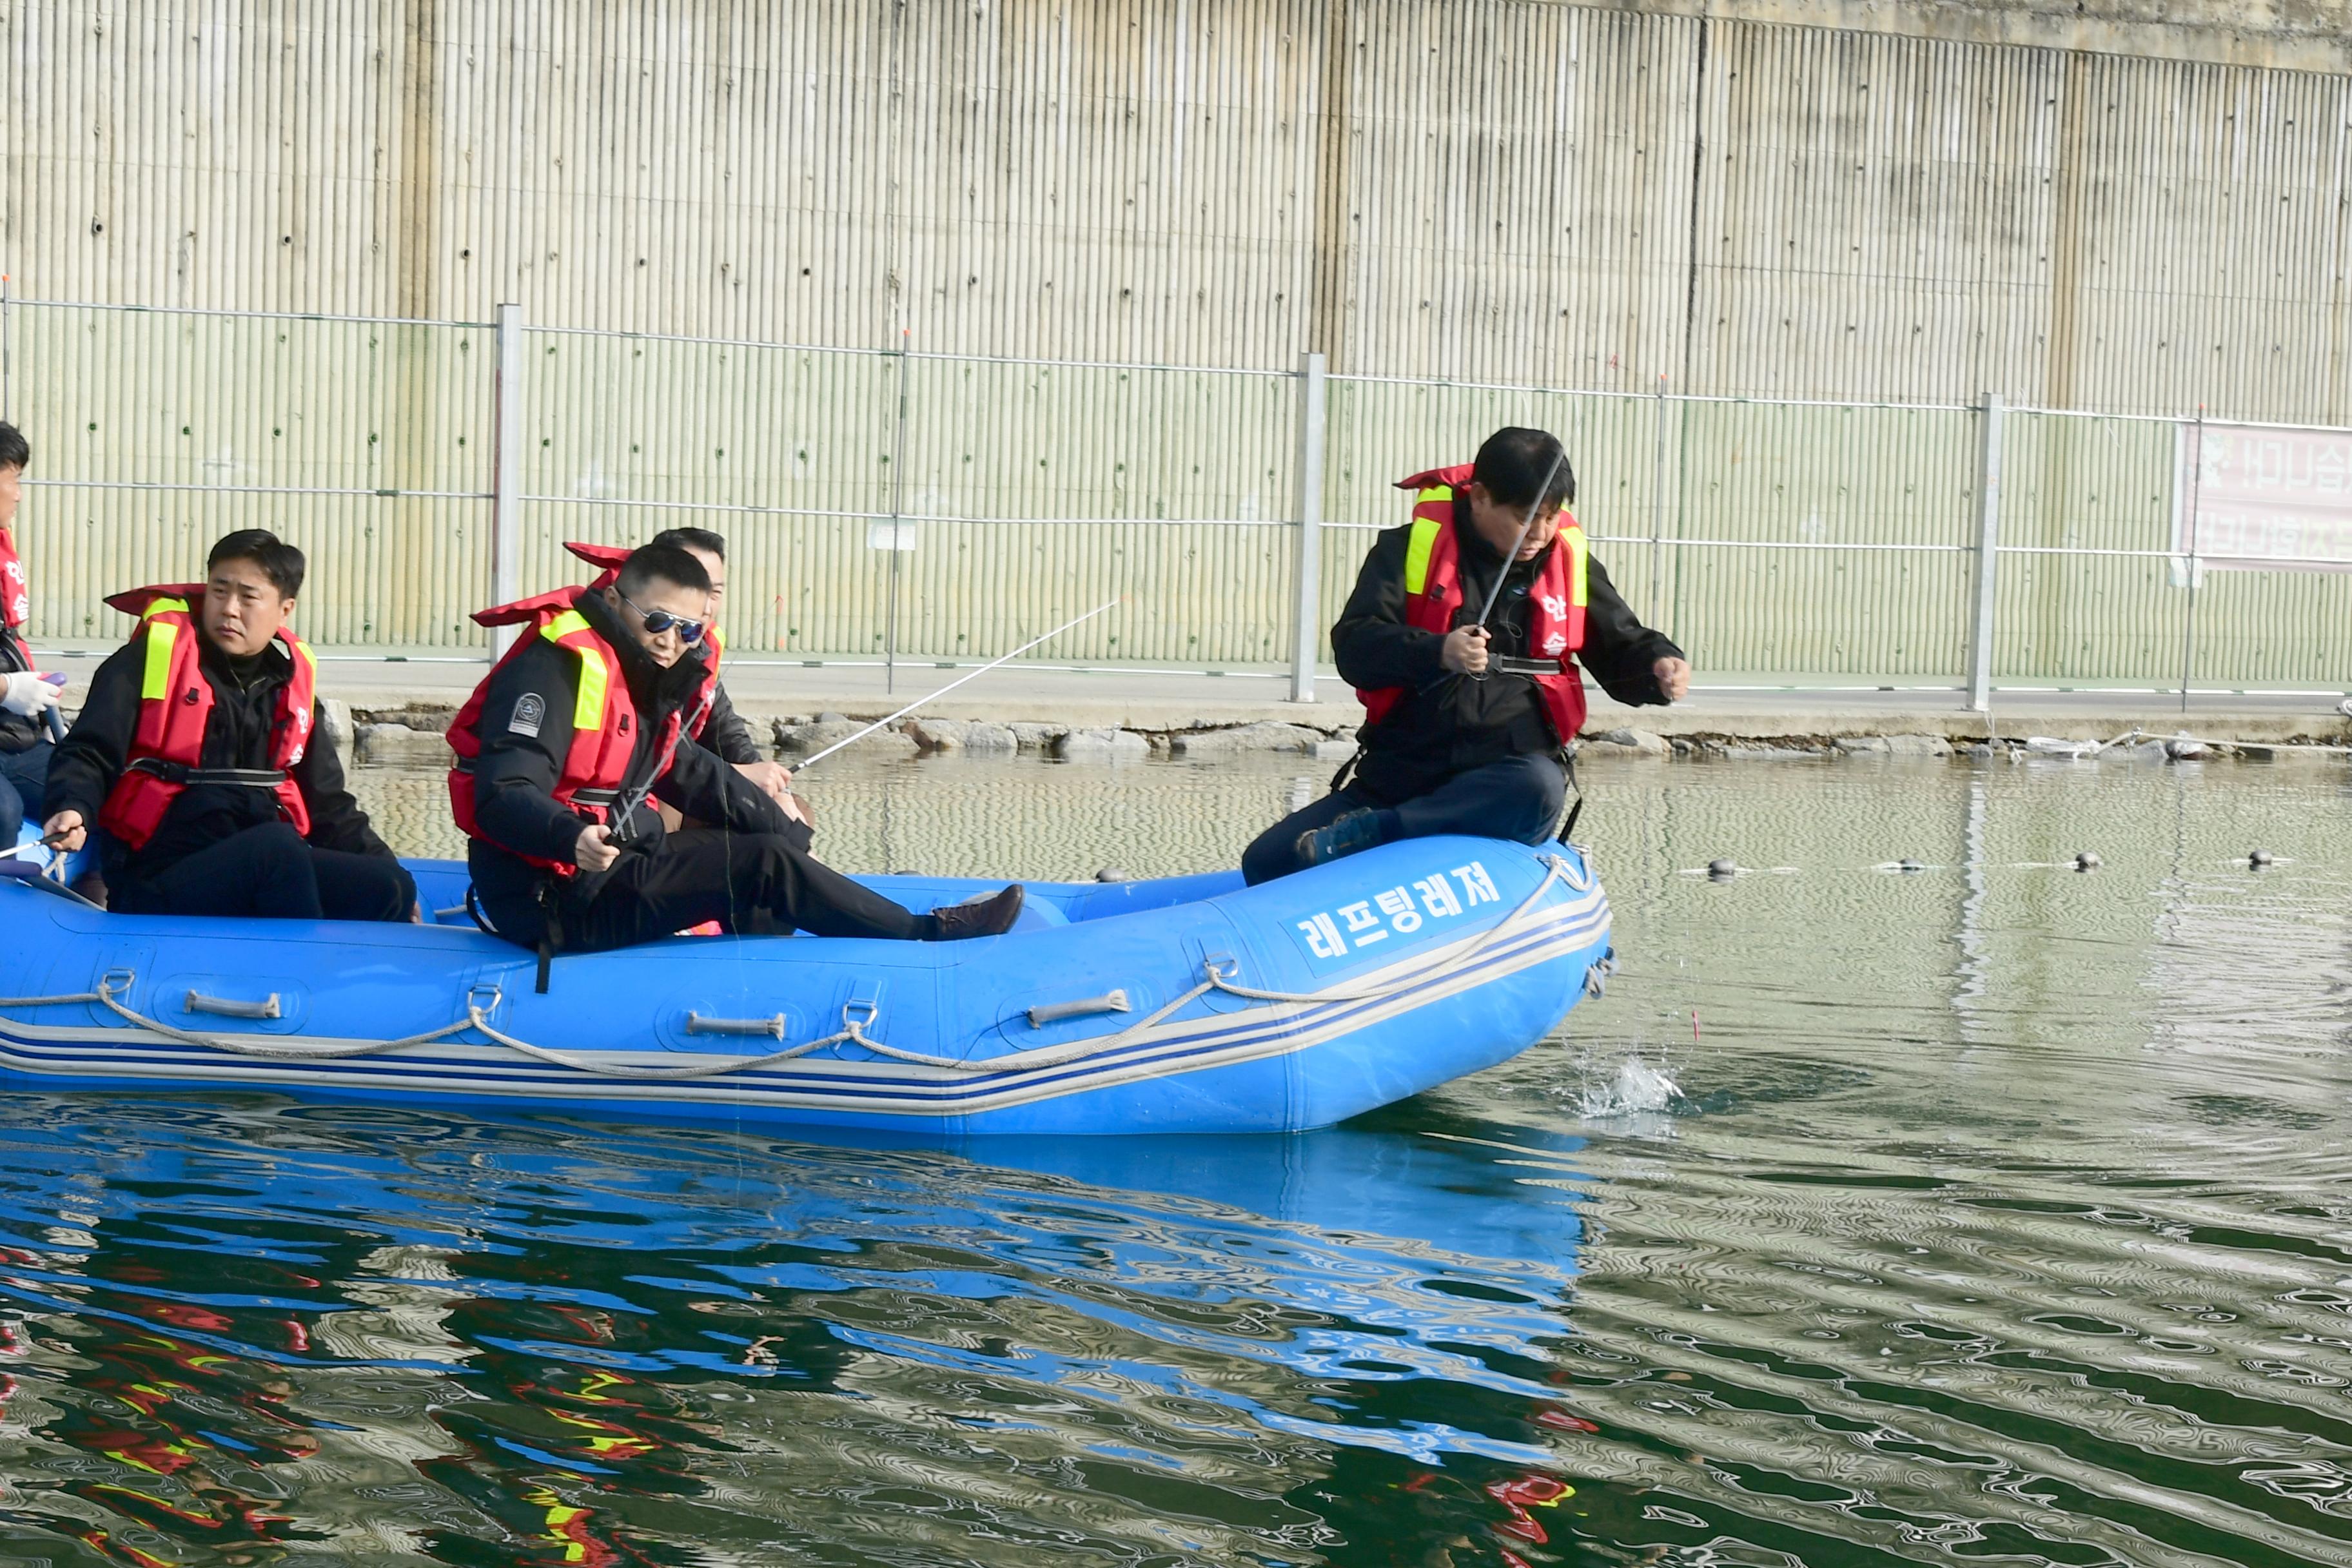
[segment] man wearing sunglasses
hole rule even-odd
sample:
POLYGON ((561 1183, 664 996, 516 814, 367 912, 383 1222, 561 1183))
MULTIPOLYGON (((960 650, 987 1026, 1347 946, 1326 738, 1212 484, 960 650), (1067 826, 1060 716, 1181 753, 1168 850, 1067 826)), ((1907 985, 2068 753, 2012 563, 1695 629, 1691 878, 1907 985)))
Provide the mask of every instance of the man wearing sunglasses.
POLYGON ((454 816, 470 837, 469 864, 480 906, 497 933, 542 955, 636 945, 711 920, 731 931, 947 941, 1008 931, 1024 900, 1018 884, 984 901, 918 915, 829 868, 810 855, 811 834, 763 792, 681 731, 701 696, 708 669, 696 651, 708 627, 710 578, 691 552, 659 543, 630 554, 613 582, 486 613, 494 622, 528 617, 532 624, 461 710, 448 734, 458 761, 449 775, 454 816), (717 826, 667 832, 652 798, 717 826))
MULTIPOLYGON (((807 822, 806 803, 791 793, 792 775, 755 739, 749 725, 734 708, 719 673, 724 649, 718 626, 726 591, 726 539, 717 531, 689 525, 666 529, 646 542, 682 548, 703 566, 711 582, 708 625, 698 650, 706 667, 705 683, 698 702, 688 711, 686 732, 778 801, 789 817, 807 822)), ((626 547, 569 541, 564 547, 572 554, 602 569, 592 587, 607 586, 630 552, 626 547)))

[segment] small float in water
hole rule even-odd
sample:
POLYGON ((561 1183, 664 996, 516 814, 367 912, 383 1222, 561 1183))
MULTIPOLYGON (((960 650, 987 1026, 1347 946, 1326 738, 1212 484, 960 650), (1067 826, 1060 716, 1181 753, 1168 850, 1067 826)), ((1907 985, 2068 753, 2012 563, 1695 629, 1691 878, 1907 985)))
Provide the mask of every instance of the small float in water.
MULTIPOLYGON (((467 873, 458 861, 409 860, 433 923, 409 926, 139 916, 101 911, 18 859, 0 882, 0 941, 12 955, 0 994, 0 1073, 17 1085, 188 1090, 253 1089, 367 1101, 555 1110, 617 1119, 670 1118, 879 1129, 927 1135, 1288 1132, 1334 1123, 1506 1060, 1540 1041, 1606 973, 1611 918, 1604 892, 1580 848, 1442 837, 1393 844, 1253 889, 1233 872, 1107 884, 1033 884, 1019 925, 1003 936, 948 944, 790 937, 679 937, 622 952, 558 957, 546 994, 534 993, 534 955, 476 930, 463 910, 467 873)), ((929 910, 1002 883, 892 875, 860 879, 910 908, 929 910)))

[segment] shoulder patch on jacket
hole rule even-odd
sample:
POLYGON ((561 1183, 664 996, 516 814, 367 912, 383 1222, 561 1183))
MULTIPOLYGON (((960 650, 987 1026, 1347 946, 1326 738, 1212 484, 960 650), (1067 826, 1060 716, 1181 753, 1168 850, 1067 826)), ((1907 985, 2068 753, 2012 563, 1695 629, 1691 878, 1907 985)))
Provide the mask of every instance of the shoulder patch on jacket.
POLYGON ((537 692, 525 692, 515 703, 509 727, 511 732, 535 738, 540 735, 545 714, 545 700, 537 692))

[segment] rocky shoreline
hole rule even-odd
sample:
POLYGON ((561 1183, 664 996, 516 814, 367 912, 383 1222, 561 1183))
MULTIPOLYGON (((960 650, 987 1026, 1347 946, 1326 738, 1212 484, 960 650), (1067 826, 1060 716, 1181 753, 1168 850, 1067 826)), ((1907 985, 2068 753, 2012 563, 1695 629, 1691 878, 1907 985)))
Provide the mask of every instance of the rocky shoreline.
MULTIPOLYGON (((1980 720, 1957 713, 1953 731, 1888 734, 1677 732, 1627 727, 1588 731, 1574 750, 1581 762, 1790 762, 1885 759, 1993 759, 2132 757, 2141 760, 2345 763, 2348 752, 2341 733, 2322 731, 2253 742, 2132 731, 2119 736, 1987 735, 1980 720)), ((1027 720, 997 721, 917 715, 877 732, 858 743, 868 757, 956 754, 1097 763, 1285 755, 1335 764, 1355 750, 1356 728, 1265 721, 1169 729, 1140 729, 1027 720)), ((414 702, 394 709, 328 701, 328 731, 361 766, 444 767, 450 757, 442 735, 456 714, 452 705, 414 702)), ((755 730, 765 726, 780 760, 812 754, 855 734, 872 720, 830 710, 813 713, 746 714, 755 730)))

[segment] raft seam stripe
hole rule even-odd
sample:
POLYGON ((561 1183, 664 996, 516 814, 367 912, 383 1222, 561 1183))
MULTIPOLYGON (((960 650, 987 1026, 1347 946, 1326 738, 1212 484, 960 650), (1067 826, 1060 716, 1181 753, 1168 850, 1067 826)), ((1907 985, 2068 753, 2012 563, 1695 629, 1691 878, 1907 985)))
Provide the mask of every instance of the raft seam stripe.
POLYGON ((266 1075, 222 1062, 163 1062, 142 1070, 121 1059, 93 1064, 79 1073, 67 1061, 5 1055, 9 1065, 29 1077, 105 1082, 149 1082, 160 1089, 191 1083, 267 1089, 307 1087, 353 1094, 398 1093, 430 1103, 465 1095, 526 1102, 563 1102, 647 1110, 710 1106, 929 1119, 976 1115, 1102 1092, 1144 1082, 1246 1065, 1329 1046, 1344 1030, 1336 1028, 1311 1037, 1280 1035, 1109 1068, 1081 1070, 1024 1083, 938 1085, 929 1093, 872 1080, 811 1079, 779 1074, 773 1079, 717 1086, 703 1079, 616 1095, 604 1090, 604 1080, 516 1072, 482 1076, 448 1071, 423 1072, 373 1066, 292 1070, 274 1066, 266 1075))
MULTIPOLYGON (((96 1057, 60 1048, 68 1040, 121 1042, 124 1031, 84 1026, 55 1029, 2 1019, 0 1041, 24 1049, 0 1053, 14 1069, 36 1077, 106 1078, 384 1089, 426 1096, 465 1092, 497 1093, 536 1100, 593 1098, 631 1103, 731 1103, 920 1116, 1000 1109, 1291 1054, 1323 1046, 1357 1027, 1418 1009, 1507 973, 1517 973, 1599 944, 1613 922, 1597 888, 1594 893, 1550 907, 1539 922, 1473 961, 1421 986, 1367 1000, 1276 1005, 1246 1009, 1230 1024, 1198 1018, 1170 1024, 1125 1047, 1050 1068, 998 1075, 882 1068, 883 1062, 813 1058, 695 1086, 675 1080, 618 1080, 499 1061, 498 1046, 460 1046, 463 1056, 324 1058, 314 1063, 279 1058, 256 1068, 178 1042, 151 1041, 96 1057)), ((1339 982, 1352 987, 1410 969, 1442 970, 1449 952, 1485 935, 1475 932, 1457 943, 1339 982)))
MULTIPOLYGON (((771 1100, 791 1084, 801 1093, 837 1102, 862 1096, 942 1106, 988 1100, 1045 1098, 1059 1086, 1071 1092, 1090 1079, 1089 1088, 1227 1062, 1238 1052, 1263 1058, 1324 1045, 1348 1029, 1413 1010, 1481 983, 1488 971, 1528 969, 1561 954, 1530 951, 1566 946, 1570 931, 1553 933, 1535 932, 1434 985, 1387 997, 1319 1007, 1309 1005, 1250 1009, 1243 1021, 1196 1037, 1139 1044, 1128 1050, 1022 1075, 921 1077, 899 1069, 887 1075, 856 1070, 881 1064, 840 1062, 843 1072, 808 1073, 781 1068, 746 1073, 689 1099, 741 1101, 746 1093, 771 1100)), ((387 1087, 425 1078, 449 1088, 452 1077, 538 1097, 616 1081, 520 1064, 505 1067, 495 1047, 462 1047, 469 1057, 343 1058, 325 1075, 299 1069, 325 1065, 279 1059, 262 1068, 215 1062, 214 1053, 172 1042, 150 1042, 135 1052, 116 1051, 96 1060, 1 1033, 34 1054, 20 1070, 45 1076, 105 1076, 58 1070, 68 1062, 113 1063, 123 1075, 152 1079, 189 1074, 236 1082, 383 1083, 387 1087)), ((121 1037, 116 1031, 78 1029, 40 1035, 121 1037)), ((634 1101, 656 1101, 661 1095, 634 1092, 616 1097, 634 1101)))

